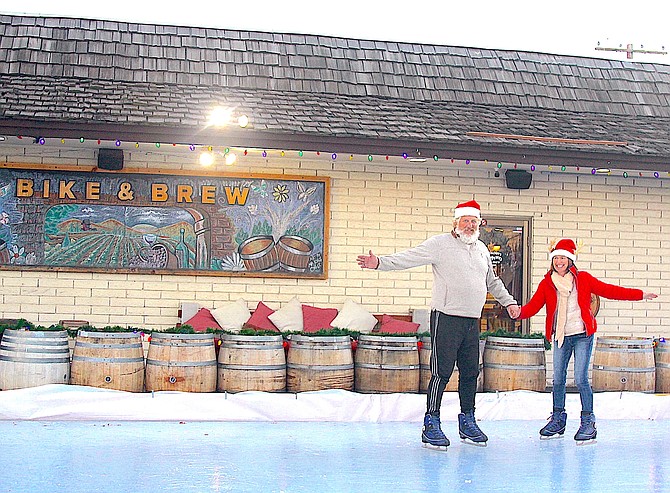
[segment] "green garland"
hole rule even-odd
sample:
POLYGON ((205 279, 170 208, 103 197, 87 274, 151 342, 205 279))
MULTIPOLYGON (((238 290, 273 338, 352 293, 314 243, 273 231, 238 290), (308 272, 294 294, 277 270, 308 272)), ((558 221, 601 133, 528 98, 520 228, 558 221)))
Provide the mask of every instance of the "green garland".
POLYGON ((495 331, 486 331, 480 333, 480 339, 483 340, 487 339, 489 336, 496 337, 518 338, 525 339, 544 339, 544 344, 545 350, 551 350, 551 343, 545 338, 544 334, 540 333, 536 333, 523 334, 519 332, 510 332, 503 329, 499 329, 495 331))

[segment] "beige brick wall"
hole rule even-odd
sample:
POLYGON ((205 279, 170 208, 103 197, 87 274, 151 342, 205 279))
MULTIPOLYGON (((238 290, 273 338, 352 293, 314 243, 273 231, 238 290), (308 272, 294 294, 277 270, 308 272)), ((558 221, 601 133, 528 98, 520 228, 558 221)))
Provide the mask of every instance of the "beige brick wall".
MULTIPOLYGON (((467 166, 462 162, 414 163, 393 158, 376 157, 372 163, 360 157, 352 161, 343 156, 332 162, 326 155, 303 159, 275 154, 266 159, 252 153, 232 167, 221 166, 221 171, 328 176, 332 177, 330 228, 329 276, 327 280, 255 278, 239 277, 76 273, 66 272, 0 271, 0 317, 22 317, 44 325, 63 319, 84 319, 97 326, 115 324, 161 330, 177 324, 180 301, 196 301, 209 308, 243 297, 252 309, 260 299, 276 308, 295 295, 303 302, 323 307, 338 307, 349 297, 376 313, 407 313, 411 308, 424 308, 430 304, 431 274, 427 267, 398 272, 361 271, 354 262, 357 255, 370 250, 383 255, 415 245, 430 235, 450 230, 454 204, 474 198, 481 204, 484 214, 532 217, 532 287, 536 286, 548 267, 548 244, 554 239, 566 235, 585 242, 577 266, 608 282, 655 291, 661 295, 658 302, 622 302, 603 300, 599 317, 600 334, 647 336, 670 335, 670 262, 666 253, 670 236, 670 179, 634 178, 543 170, 534 172, 531 190, 508 190, 503 177, 494 177, 495 165, 467 166)), ((0 146, 0 162, 94 166, 93 153, 73 150, 37 154, 33 148, 4 148, 0 146)), ((125 167, 131 168, 199 170, 193 153, 167 151, 126 151, 125 167)), ((543 311, 531 320, 532 331, 543 331, 543 311)))

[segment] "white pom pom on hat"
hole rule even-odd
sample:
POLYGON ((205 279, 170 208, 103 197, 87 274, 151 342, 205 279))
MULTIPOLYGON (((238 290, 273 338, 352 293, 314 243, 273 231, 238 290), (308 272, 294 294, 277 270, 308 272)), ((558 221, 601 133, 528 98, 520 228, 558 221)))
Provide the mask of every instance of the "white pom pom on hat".
POLYGON ((457 219, 464 216, 473 216, 481 219, 481 213, 480 206, 475 200, 471 200, 460 204, 456 205, 455 211, 454 218, 457 219))

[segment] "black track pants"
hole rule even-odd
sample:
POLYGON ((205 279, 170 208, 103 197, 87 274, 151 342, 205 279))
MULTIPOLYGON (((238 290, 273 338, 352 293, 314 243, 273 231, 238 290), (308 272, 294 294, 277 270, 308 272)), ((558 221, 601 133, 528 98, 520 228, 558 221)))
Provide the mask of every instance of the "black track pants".
POLYGON ((459 369, 459 381, 458 388, 461 412, 474 410, 477 379, 479 372, 479 340, 478 319, 447 315, 434 309, 431 313, 430 326, 432 351, 431 352, 430 368, 432 376, 427 389, 427 413, 439 413, 443 393, 456 363, 459 369))

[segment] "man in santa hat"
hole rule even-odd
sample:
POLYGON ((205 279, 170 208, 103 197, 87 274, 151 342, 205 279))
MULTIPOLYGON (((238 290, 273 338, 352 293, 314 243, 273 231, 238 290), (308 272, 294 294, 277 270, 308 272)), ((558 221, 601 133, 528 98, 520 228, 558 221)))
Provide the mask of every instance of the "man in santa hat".
POLYGON ((433 281, 430 326, 432 352, 430 361, 431 377, 427 391, 427 411, 425 415, 422 436, 423 445, 444 450, 450 443, 440 428, 440 408, 443 393, 456 363, 459 369, 459 395, 461 411, 458 417, 460 439, 479 445, 486 445, 488 438, 477 425, 474 414, 475 406, 476 383, 479 371, 479 320, 489 291, 507 310, 511 317, 519 316, 519 307, 502 282, 495 274, 487 247, 479 239, 479 227, 481 220, 480 205, 472 199, 456 206, 452 231, 431 237, 416 247, 387 256, 377 256, 370 250, 368 255, 358 256, 357 261, 361 268, 376 269, 382 271, 399 270, 431 264, 433 272, 433 281))

